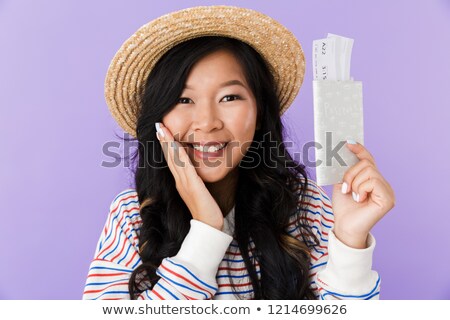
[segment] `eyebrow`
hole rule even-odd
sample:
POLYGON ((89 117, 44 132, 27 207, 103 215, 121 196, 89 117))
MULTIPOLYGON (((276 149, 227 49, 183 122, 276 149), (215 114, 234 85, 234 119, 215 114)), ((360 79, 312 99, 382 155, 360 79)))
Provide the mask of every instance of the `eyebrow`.
MULTIPOLYGON (((237 80, 229 80, 219 85, 219 88, 221 88, 234 85, 238 85, 243 87, 246 88, 246 87, 241 81, 237 80)), ((184 89, 194 89, 186 84, 184 87, 184 89)))

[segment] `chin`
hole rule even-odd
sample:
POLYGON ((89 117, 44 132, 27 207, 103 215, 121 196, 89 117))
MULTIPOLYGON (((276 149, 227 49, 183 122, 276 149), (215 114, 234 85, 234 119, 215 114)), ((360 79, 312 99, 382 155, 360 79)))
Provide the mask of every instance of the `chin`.
POLYGON ((229 170, 222 170, 224 169, 219 167, 217 168, 196 168, 197 173, 202 180, 207 183, 212 183, 217 182, 221 180, 227 175, 228 171, 229 170))

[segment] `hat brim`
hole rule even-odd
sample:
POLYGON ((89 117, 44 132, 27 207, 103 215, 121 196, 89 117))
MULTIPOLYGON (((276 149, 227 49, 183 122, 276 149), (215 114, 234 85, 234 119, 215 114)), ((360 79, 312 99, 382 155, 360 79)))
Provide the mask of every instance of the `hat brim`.
POLYGON ((300 44, 292 32, 271 17, 251 9, 229 6, 219 5, 217 6, 201 6, 189 8, 167 14, 149 22, 140 28, 129 38, 124 42, 113 58, 108 69, 105 81, 105 98, 110 111, 119 125, 132 136, 136 137, 135 128, 137 112, 140 106, 140 98, 148 76, 157 62, 165 53, 178 44, 193 38, 205 36, 223 36, 238 39, 250 45, 264 58, 277 85, 276 89, 281 105, 280 114, 284 113, 296 97, 302 84, 305 71, 305 61, 303 51, 300 44))

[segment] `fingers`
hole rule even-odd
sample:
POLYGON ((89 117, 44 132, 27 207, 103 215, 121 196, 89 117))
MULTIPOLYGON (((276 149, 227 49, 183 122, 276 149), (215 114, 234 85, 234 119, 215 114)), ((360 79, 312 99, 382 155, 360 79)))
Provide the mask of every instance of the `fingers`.
POLYGON ((370 170, 370 172, 366 172, 365 176, 370 175, 374 176, 375 175, 375 171, 378 172, 376 168, 371 161, 367 159, 363 159, 348 169, 345 173, 343 178, 342 193, 348 193, 355 190, 355 186, 357 186, 358 185, 354 184, 355 177, 356 177, 364 170, 370 170), (366 169, 366 168, 370 168, 371 169, 366 169))
POLYGON ((364 199, 360 199, 360 202, 365 200, 368 194, 371 193, 370 198, 372 202, 376 204, 379 208, 381 212, 385 213, 394 207, 394 200, 393 196, 390 192, 390 189, 388 185, 385 181, 378 178, 371 178, 373 179, 366 180, 359 185, 357 191, 359 194, 364 195, 364 199))
POLYGON ((346 144, 349 150, 353 152, 360 160, 366 160, 372 162, 373 166, 376 167, 376 163, 374 158, 370 153, 363 145, 352 140, 347 140, 346 144))
POLYGON ((366 200, 368 196, 368 192, 363 191, 359 191, 361 185, 367 181, 376 179, 386 187, 389 188, 389 184, 385 180, 376 167, 375 159, 363 145, 350 140, 347 141, 347 147, 361 160, 357 163, 348 169, 344 175, 343 179, 342 190, 341 188, 342 193, 347 193, 352 192, 353 199, 357 202, 361 202, 366 200))
POLYGON ((375 164, 374 158, 372 156, 362 144, 347 144, 357 156, 361 160, 346 171, 343 178, 342 193, 347 193, 352 192, 353 199, 357 202, 363 202, 369 197, 369 193, 373 191, 373 187, 376 186, 380 187, 387 192, 387 194, 391 193, 391 188, 387 182, 378 170, 375 164))
POLYGON ((170 130, 161 123, 157 123, 156 125, 157 131, 157 138, 160 140, 165 158, 168 164, 169 168, 174 176, 175 180, 180 182, 185 183, 189 181, 189 176, 193 174, 195 170, 191 163, 188 155, 181 143, 175 140, 170 130), (159 132, 158 129, 158 124, 159 124, 159 132))
POLYGON ((351 183, 352 197, 358 202, 362 202, 366 200, 368 196, 368 192, 372 191, 366 191, 366 189, 361 187, 365 184, 367 184, 367 181, 372 181, 376 180, 384 184, 386 188, 386 183, 382 175, 379 173, 377 169, 371 166, 367 166, 360 171, 355 177, 351 183))

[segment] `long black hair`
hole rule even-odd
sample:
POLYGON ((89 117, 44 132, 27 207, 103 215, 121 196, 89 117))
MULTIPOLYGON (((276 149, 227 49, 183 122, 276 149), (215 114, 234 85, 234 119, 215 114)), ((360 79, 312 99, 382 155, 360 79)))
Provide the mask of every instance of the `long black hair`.
POLYGON ((139 146, 132 157, 135 161, 133 171, 139 201, 142 224, 139 236, 141 265, 134 270, 129 281, 129 291, 131 299, 135 299, 144 289, 152 287, 160 278, 155 271, 165 257, 175 256, 189 230, 192 216, 175 187, 175 180, 164 158, 160 144, 156 138, 155 122, 159 122, 177 104, 192 66, 203 57, 218 50, 229 50, 241 65, 248 83, 256 99, 259 126, 254 135, 254 140, 238 167, 238 183, 234 191, 235 205, 234 238, 237 242, 251 280, 255 299, 315 299, 309 281, 310 246, 319 242, 308 226, 302 205, 308 180, 305 166, 296 162, 287 151, 283 142, 283 127, 280 117, 280 105, 273 76, 263 58, 249 45, 236 39, 216 36, 207 36, 188 40, 175 46, 162 56, 148 76, 145 88, 141 94, 141 107, 136 113, 136 138, 139 146), (297 226, 300 236, 295 237, 286 232, 292 215, 298 215, 297 226), (261 273, 259 279, 255 267, 258 263, 261 273), (261 159, 271 159, 268 163, 261 159), (254 248, 249 245, 253 240, 254 248))

